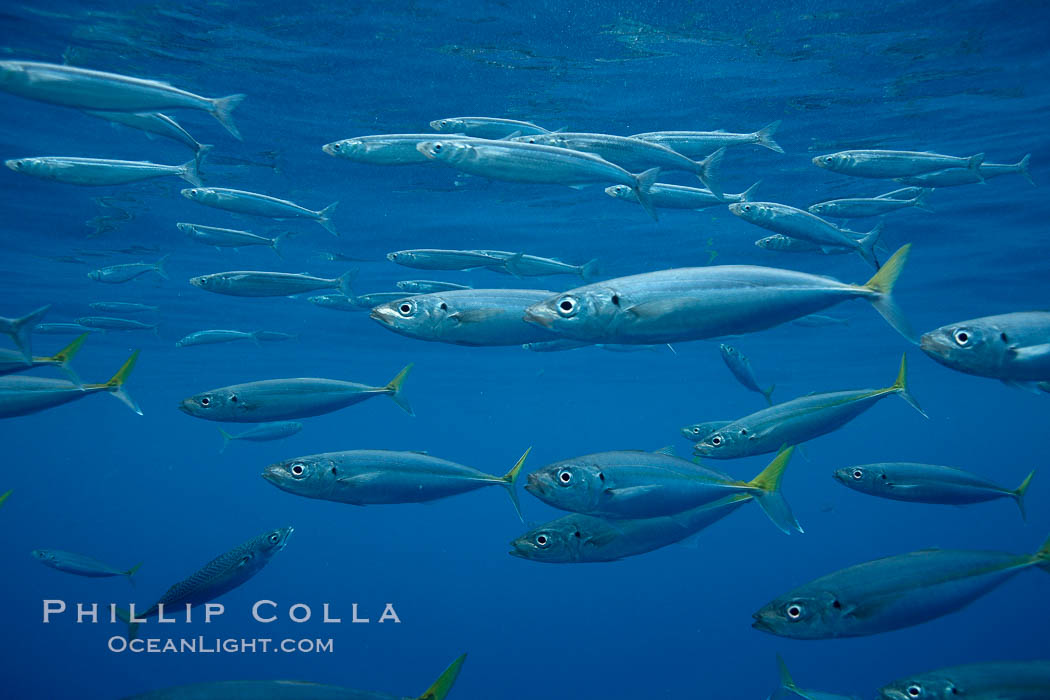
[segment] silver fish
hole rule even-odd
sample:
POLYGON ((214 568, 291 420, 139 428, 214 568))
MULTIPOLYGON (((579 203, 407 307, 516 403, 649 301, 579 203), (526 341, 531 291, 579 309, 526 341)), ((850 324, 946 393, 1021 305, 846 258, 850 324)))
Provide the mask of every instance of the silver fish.
POLYGON ((502 265, 502 259, 477 251, 430 249, 414 249, 391 252, 386 255, 387 259, 398 264, 408 267, 427 270, 452 270, 461 271, 502 265))
POLYGON ((319 307, 334 310, 348 312, 361 312, 370 311, 372 307, 359 304, 355 297, 342 294, 330 294, 328 295, 320 295, 308 297, 307 301, 319 307))
POLYGON ((249 340, 259 345, 258 332, 250 332, 222 329, 210 329, 191 333, 175 342, 176 347, 188 347, 196 345, 215 344, 245 340, 249 340))
POLYGON ((142 562, 126 570, 121 570, 106 564, 92 557, 58 550, 44 549, 33 550, 32 555, 44 565, 57 570, 85 577, 96 578, 120 576, 132 577, 142 565, 142 562))
POLYGON ((875 198, 845 198, 821 202, 808 207, 808 212, 821 216, 828 216, 842 218, 859 218, 883 215, 897 210, 913 207, 929 213, 925 199, 929 191, 925 191, 909 199, 879 197, 875 198))
POLYGON ((891 683, 880 689, 880 700, 953 700, 960 697, 969 700, 1044 700, 1050 696, 1050 661, 1019 661, 982 663, 951 667, 914 675, 891 683))
POLYGON ((81 383, 79 378, 69 364, 88 336, 88 333, 83 333, 75 339, 63 349, 51 356, 34 356, 27 359, 18 351, 6 349, 0 349, 0 376, 17 373, 38 367, 53 366, 64 372, 69 380, 78 385, 81 383))
MULTIPOLYGON (((762 182, 756 182, 745 191, 737 194, 724 193, 719 197, 709 190, 683 186, 659 183, 653 184, 650 190, 650 197, 654 207, 693 210, 697 210, 739 202, 752 201, 755 191, 762 182)), ((611 197, 637 203, 637 197, 632 189, 625 185, 613 185, 604 190, 611 197)))
POLYGON ((45 323, 37 325, 34 329, 35 333, 43 335, 78 335, 88 333, 101 332, 99 329, 91 328, 74 323, 45 323))
POLYGON ((698 442, 732 422, 732 421, 721 420, 719 421, 709 421, 692 424, 684 427, 680 430, 681 435, 692 442, 698 442))
POLYGON ((921 152, 886 150, 849 150, 832 154, 817 156, 811 160, 817 166, 831 171, 857 177, 891 179, 914 176, 950 168, 959 168, 968 169, 983 181, 979 168, 986 154, 980 153, 970 157, 956 157, 927 152, 921 152))
POLYGON ((925 334, 920 338, 920 347, 926 354, 939 363, 959 372, 996 379, 1028 388, 1041 381, 1050 380, 1050 312, 1044 311, 1010 313, 968 320, 946 325, 925 334))
POLYGON ((597 260, 593 259, 582 265, 572 265, 556 259, 540 257, 517 252, 486 250, 478 251, 489 256, 497 258, 502 261, 502 265, 490 265, 488 269, 499 272, 504 272, 518 278, 566 274, 577 275, 586 281, 590 281, 600 274, 597 260))
POLYGON ((480 117, 451 117, 432 121, 428 124, 436 131, 449 134, 460 134, 471 137, 486 139, 501 139, 515 134, 522 135, 552 133, 545 129, 530 122, 500 118, 480 117))
POLYGON ((386 386, 375 387, 352 382, 315 378, 297 378, 266 380, 223 387, 189 397, 180 402, 179 409, 193 417, 222 422, 257 423, 296 419, 326 414, 380 395, 388 396, 406 413, 413 415, 411 408, 401 394, 403 381, 413 367, 410 363, 386 386))
POLYGON ((136 320, 112 317, 92 316, 76 318, 74 323, 90 328, 105 330, 125 331, 140 330, 151 330, 155 332, 158 327, 159 323, 146 323, 136 320))
POLYGON ((928 188, 939 188, 981 183, 991 178, 1014 173, 1022 175, 1031 185, 1036 186, 1029 169, 1030 161, 1030 153, 1019 162, 1015 164, 1001 164, 981 163, 977 172, 967 169, 956 168, 937 171, 909 177, 896 178, 902 184, 928 188))
POLYGON ((334 202, 323 209, 318 211, 310 210, 292 202, 261 194, 233 189, 196 187, 181 190, 181 194, 188 199, 210 207, 232 212, 280 220, 298 218, 313 219, 333 235, 339 234, 329 219, 339 202, 334 202))
POLYGON ((63 65, 24 61, 0 61, 0 89, 22 97, 83 110, 133 112, 150 112, 178 108, 202 110, 212 114, 237 140, 241 137, 232 119, 232 110, 245 98, 241 93, 221 98, 205 98, 161 82, 63 65))
POLYGON ((219 427, 219 431, 223 438, 223 443, 219 453, 223 454, 231 441, 239 440, 261 442, 283 439, 299 433, 303 426, 300 422, 287 421, 283 422, 262 423, 235 435, 231 434, 219 427))
POLYGON ((776 385, 771 385, 769 389, 763 389, 759 386, 748 358, 735 348, 725 344, 720 344, 720 352, 723 360, 734 376, 745 388, 763 395, 769 405, 773 405, 771 396, 776 385))
POLYGON ((108 266, 91 271, 86 275, 92 280, 109 284, 115 284, 128 282, 146 273, 153 272, 165 280, 169 279, 164 265, 171 254, 164 256, 155 263, 131 263, 108 266))
POLYGON ((440 281, 422 280, 403 280, 396 283, 397 287, 405 292, 416 294, 431 293, 435 292, 473 289, 470 286, 440 281))
POLYGON ((46 305, 29 313, 22 317, 10 318, 0 316, 0 333, 8 336, 12 339, 27 362, 32 360, 32 334, 34 330, 40 323, 52 306, 46 305))
POLYGON ((697 157, 713 152, 719 148, 737 145, 756 144, 782 154, 783 150, 772 138, 782 122, 778 119, 754 133, 732 133, 721 131, 667 131, 636 134, 630 138, 640 139, 660 144, 679 152, 686 156, 697 157))
POLYGON ((197 160, 191 160, 181 165, 165 165, 148 162, 68 157, 30 157, 6 160, 5 165, 13 171, 43 179, 83 186, 103 186, 125 184, 170 175, 178 176, 195 186, 202 185, 197 169, 197 160))
MULTIPOLYGON (((359 163, 390 166, 428 163, 432 161, 417 149, 418 143, 434 140, 434 134, 388 134, 357 137, 333 142, 323 146, 322 150, 329 155, 359 163)), ((446 140, 470 137, 449 135, 442 137, 446 140)))
POLYGON ((205 155, 213 148, 211 145, 201 144, 172 118, 158 112, 145 112, 141 113, 129 112, 83 110, 85 114, 143 131, 148 135, 153 134, 181 143, 195 152, 198 165, 205 155))
POLYGON ((768 250, 780 252, 803 253, 810 253, 826 255, 836 255, 847 254, 855 252, 854 247, 842 247, 816 244, 810 241, 795 238, 781 234, 775 234, 755 241, 755 246, 768 250))
POLYGON ((219 248, 228 247, 236 249, 248 246, 266 246, 272 248, 277 255, 283 258, 281 247, 285 240, 293 232, 284 232, 272 238, 261 236, 245 231, 192 224, 184 223, 176 223, 177 228, 199 243, 219 248))
POLYGON ((140 351, 136 350, 110 380, 101 384, 83 384, 47 378, 13 375, 0 377, 0 419, 32 414, 67 403, 81 399, 89 395, 101 392, 110 394, 126 405, 137 414, 142 415, 142 412, 123 386, 138 358, 140 351))
POLYGON ((331 279, 316 277, 305 274, 258 271, 230 271, 191 278, 189 283, 203 290, 219 294, 244 297, 266 297, 289 296, 322 289, 335 288, 348 295, 352 295, 352 283, 357 271, 350 271, 339 277, 331 279))
POLYGON ((94 310, 106 313, 139 313, 156 312, 160 308, 156 306, 130 302, 93 302, 88 305, 94 310))

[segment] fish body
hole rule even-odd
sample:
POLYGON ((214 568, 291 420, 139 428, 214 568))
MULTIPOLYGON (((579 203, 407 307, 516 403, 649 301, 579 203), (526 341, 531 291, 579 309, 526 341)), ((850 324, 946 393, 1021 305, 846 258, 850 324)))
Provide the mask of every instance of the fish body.
POLYGON ((257 442, 265 442, 287 438, 300 432, 303 426, 301 422, 287 421, 282 422, 262 423, 235 435, 231 434, 220 428, 219 431, 223 438, 223 443, 220 454, 224 452, 230 442, 238 440, 257 442))
POLYGON ((372 309, 370 316, 389 330, 410 337, 429 341, 472 346, 503 346, 518 345, 555 339, 553 335, 542 328, 526 322, 523 317, 527 307, 548 297, 552 293, 542 290, 490 289, 471 289, 417 295, 379 305, 372 309))
POLYGON ((690 157, 699 157, 713 152, 722 147, 751 144, 759 145, 779 153, 784 153, 783 149, 772 139, 781 122, 778 120, 755 132, 749 133, 732 133, 721 131, 672 131, 650 132, 633 135, 631 138, 644 140, 657 143, 690 157))
POLYGON ((255 333, 235 330, 219 329, 211 329, 194 332, 188 335, 175 342, 176 347, 187 347, 197 345, 214 344, 247 340, 258 343, 258 339, 255 333))
POLYGON ((145 304, 129 302, 93 302, 88 305, 94 310, 106 313, 142 313, 159 311, 159 307, 145 304))
POLYGON ((473 289, 470 286, 440 281, 420 280, 404 280, 396 282, 396 286, 404 292, 415 294, 420 294, 447 291, 473 289))
POLYGON ((0 419, 32 414, 67 403, 78 400, 95 393, 109 393, 126 405, 137 414, 142 414, 136 403, 124 389, 123 385, 137 361, 139 351, 135 351, 108 382, 101 384, 83 384, 62 380, 30 376, 12 375, 0 377, 0 419))
MULTIPOLYGON (((327 144, 321 148, 326 153, 334 157, 365 164, 390 166, 428 163, 432 160, 418 150, 417 145, 422 142, 431 141, 436 137, 432 132, 427 134, 390 134, 365 136, 346 139, 327 144)), ((446 140, 469 139, 471 137, 450 135, 441 137, 446 140)))
POLYGON ((896 179, 902 184, 926 188, 939 188, 981 183, 991 178, 1009 174, 1020 174, 1034 186, 1029 170, 1030 154, 1015 164, 1000 164, 982 163, 977 172, 967 169, 953 168, 896 179))
POLYGON ((210 207, 232 212, 280 220, 299 218, 314 220, 334 235, 339 235, 329 218, 339 202, 333 203, 319 211, 310 210, 292 202, 257 193, 227 188, 214 188, 196 187, 181 190, 181 194, 188 199, 210 207))
POLYGON ((289 296, 322 289, 338 289, 345 294, 352 291, 350 285, 356 273, 351 271, 335 279, 322 278, 304 274, 260 271, 230 271, 196 277, 189 279, 192 285, 209 292, 233 296, 248 297, 266 297, 289 296))
POLYGON ((910 250, 907 245, 893 255, 876 275, 864 285, 845 284, 829 278, 774 268, 751 266, 714 266, 665 270, 609 280, 573 289, 536 303, 526 309, 526 320, 563 337, 595 343, 658 344, 742 334, 766 329, 829 308, 848 299, 866 298, 906 339, 913 335, 890 293, 910 250))
POLYGON ((169 279, 164 264, 169 256, 165 255, 155 263, 133 263, 121 264, 103 267, 89 272, 87 276, 94 281, 111 284, 125 283, 150 272, 155 273, 165 280, 169 279))
POLYGON ((372 307, 362 305, 358 303, 355 297, 347 296, 343 294, 327 294, 308 297, 308 301, 313 304, 322 308, 333 310, 348 312, 362 312, 369 311, 372 307))
POLYGON ((501 139, 516 134, 520 135, 541 134, 551 133, 546 129, 530 122, 500 118, 480 117, 453 117, 431 121, 429 125, 436 131, 446 134, 459 134, 470 137, 485 139, 501 139))
POLYGON ((387 259, 398 264, 416 269, 433 270, 469 270, 501 265, 503 260, 480 251, 443 250, 439 249, 415 249, 391 252, 386 255, 387 259))
POLYGON ((963 373, 998 379, 1005 382, 1026 385, 1050 379, 1050 311, 1031 311, 989 316, 946 325, 925 334, 920 338, 920 348, 930 357, 942 365, 963 373))
POLYGON ((803 253, 812 253, 826 255, 840 255, 854 252, 853 247, 843 247, 817 244, 810 241, 795 238, 779 233, 755 241, 755 246, 768 250, 780 252, 803 253))
POLYGON ((10 318, 0 316, 0 334, 6 335, 12 339, 24 359, 27 363, 32 361, 32 334, 50 309, 52 305, 45 305, 21 317, 10 318))
POLYGON ((0 61, 0 90, 38 101, 85 110, 141 113, 180 108, 205 111, 211 114, 236 138, 241 138, 232 118, 232 110, 243 100, 244 95, 238 94, 220 98, 205 98, 161 82, 63 65, 24 61, 0 61))
POLYGON ((725 344, 720 344, 720 350, 723 360, 736 379, 746 388, 762 395, 772 407, 771 395, 775 385, 766 390, 759 386, 748 358, 736 348, 725 344))
POLYGON ((842 174, 859 177, 886 179, 904 178, 951 168, 968 169, 980 178, 980 167, 985 155, 980 153, 970 157, 956 157, 926 152, 883 150, 850 150, 816 157, 811 161, 819 167, 842 174))
POLYGON ((44 323, 36 326, 33 332, 43 335, 79 335, 85 333, 98 332, 100 329, 91 328, 74 323, 44 323))
POLYGON ((196 187, 201 184, 195 159, 180 165, 164 165, 149 162, 67 157, 30 157, 6 160, 5 165, 16 172, 62 183, 86 186, 101 186, 125 184, 170 175, 177 175, 196 187))
POLYGON ((288 420, 325 414, 361 402, 378 395, 388 395, 404 410, 411 415, 411 409, 400 394, 401 385, 411 368, 409 364, 385 387, 374 387, 352 382, 315 378, 298 378, 265 380, 229 386, 201 393, 183 400, 179 407, 184 413, 202 419, 225 422, 256 423, 288 420))
POLYGON ((195 152, 199 161, 205 153, 211 150, 212 146, 200 143, 173 119, 163 114, 155 112, 145 112, 141 113, 129 112, 100 111, 84 110, 85 114, 143 131, 149 134, 154 134, 181 143, 195 152))
POLYGON ((818 314, 813 314, 797 319, 791 323, 795 325, 803 327, 821 327, 849 325, 849 319, 818 314))
MULTIPOLYGON (((760 182, 756 182, 750 188, 738 194, 724 193, 719 197, 710 190, 655 182, 650 189, 650 196, 653 207, 690 210, 697 210, 739 202, 750 202, 760 182)), ((628 185, 611 185, 604 190, 611 197, 637 203, 637 196, 628 185)))
POLYGON ((880 689, 880 700, 952 700, 959 697, 968 700, 1044 700, 1050 696, 1050 661, 1031 661, 1001 662, 982 663, 951 667, 914 675, 889 684, 880 689))
POLYGON ((490 270, 504 272, 518 278, 555 275, 562 274, 578 275, 583 279, 588 281, 599 275, 598 261, 594 259, 582 265, 572 265, 559 260, 520 253, 505 251, 483 250, 477 252, 502 260, 502 266, 489 266, 490 270))
POLYGON ((828 216, 842 218, 859 218, 883 215, 902 209, 912 207, 928 211, 925 207, 925 192, 909 199, 887 198, 883 197, 875 198, 848 198, 831 200, 812 205, 807 209, 810 213, 821 216, 828 216))
POLYGON ((46 566, 60 571, 86 577, 95 578, 121 576, 131 577, 140 568, 141 564, 126 570, 118 569, 89 556, 57 550, 33 550, 32 555, 46 566))
POLYGON ((159 324, 155 323, 146 323, 136 320, 113 317, 93 316, 88 316, 75 319, 75 323, 90 328, 105 330, 127 331, 138 330, 156 330, 159 324))
POLYGON ((378 305, 403 299, 415 295, 410 293, 400 292, 375 292, 358 295, 354 298, 354 303, 364 308, 370 309, 378 305))
POLYGON ((270 247, 281 256, 280 245, 289 234, 284 233, 272 238, 257 235, 246 231, 183 223, 176 223, 179 230, 186 234, 192 239, 202 244, 221 248, 225 247, 238 248, 249 246, 263 246, 270 247))
POLYGON ((895 384, 883 389, 866 389, 813 394, 783 402, 731 422, 696 443, 694 454, 719 459, 729 459, 773 452, 785 444, 798 444, 834 431, 848 423, 888 396, 899 395, 926 417, 907 389, 907 363, 904 355, 895 384))

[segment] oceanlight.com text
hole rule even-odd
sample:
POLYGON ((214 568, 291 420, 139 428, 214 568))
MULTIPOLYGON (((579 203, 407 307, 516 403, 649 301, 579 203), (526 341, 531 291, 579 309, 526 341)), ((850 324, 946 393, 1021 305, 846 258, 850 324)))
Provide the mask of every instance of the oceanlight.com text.
POLYGON ((236 638, 200 637, 175 639, 171 638, 140 638, 129 640, 122 636, 115 636, 108 639, 107 647, 110 652, 117 653, 229 654, 248 653, 319 654, 334 652, 334 640, 330 638, 324 639, 320 638, 310 639, 236 638))

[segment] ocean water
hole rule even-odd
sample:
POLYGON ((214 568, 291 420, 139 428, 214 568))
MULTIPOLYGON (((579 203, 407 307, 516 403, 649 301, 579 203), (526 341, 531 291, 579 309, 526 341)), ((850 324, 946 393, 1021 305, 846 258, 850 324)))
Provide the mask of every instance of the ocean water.
MULTIPOLYGON (((271 193, 316 210, 336 200, 337 239, 310 221, 277 222, 239 217, 185 200, 175 177, 119 187, 83 188, 34 179, 2 168, 0 315, 15 316, 51 303, 50 323, 88 315, 92 300, 158 304, 159 332, 93 334, 72 364, 85 381, 105 381, 135 348, 142 356, 127 385, 144 416, 102 395, 0 423, 5 455, 0 491, 14 490, 0 512, 3 696, 13 698, 115 698, 176 684, 231 679, 301 679, 416 697, 461 652, 469 657, 451 698, 512 699, 763 698, 776 686, 775 653, 782 653, 800 686, 872 696, 875 688, 909 673, 970 662, 1048 657, 1047 576, 1027 571, 957 614, 905 630, 856 639, 799 642, 752 630, 751 613, 786 590, 847 565, 927 547, 1034 551, 1050 532, 1050 474, 1046 469, 1047 397, 938 366, 901 338, 863 301, 828 310, 849 324, 822 328, 782 327, 733 340, 781 401, 811 392, 890 385, 903 352, 911 362, 911 388, 930 420, 892 396, 841 430, 811 442, 788 468, 783 489, 806 533, 784 537, 750 504, 702 533, 695 548, 677 545, 612 564, 549 565, 508 557, 508 542, 525 531, 501 489, 485 489, 432 504, 360 507, 295 497, 259 478, 265 465, 297 456, 346 449, 420 450, 501 475, 531 445, 526 471, 569 457, 610 449, 690 448, 677 431, 692 421, 739 418, 765 405, 728 374, 714 340, 678 344, 671 350, 620 354, 590 349, 551 354, 428 343, 392 334, 367 317, 316 308, 301 298, 251 299, 213 295, 187 284, 192 276, 242 268, 336 276, 356 266, 359 292, 388 291, 401 279, 441 279, 483 287, 571 288, 571 276, 519 280, 490 272, 419 272, 386 261, 386 252, 407 248, 496 248, 583 262, 598 257, 605 277, 713 263, 781 266, 863 283, 871 271, 857 256, 788 255, 761 250, 751 242, 768 234, 718 207, 698 212, 663 210, 659 222, 601 192, 465 178, 442 166, 375 167, 330 158, 320 145, 355 135, 427 131, 430 120, 463 114, 525 119, 547 127, 625 135, 667 129, 753 131, 777 119, 783 155, 751 145, 729 148, 721 174, 727 193, 761 180, 759 199, 801 206, 839 196, 874 196, 894 187, 816 169, 813 156, 850 148, 926 150, 1011 164, 1031 152, 1034 187, 1016 174, 932 193, 929 213, 910 209, 884 217, 886 246, 914 245, 895 295, 917 331, 976 316, 1046 308, 1050 282, 1047 119, 1050 103, 1046 5, 1038 2, 843 2, 600 2, 6 3, 0 11, 0 58, 56 62, 162 80, 203 95, 247 94, 234 115, 245 141, 237 142, 204 112, 173 114, 199 141, 216 145, 201 169, 205 184, 271 193), (42 600, 143 606, 217 555, 272 527, 295 526, 290 542, 253 580, 220 598, 227 612, 211 623, 145 624, 143 637, 333 639, 328 653, 117 653, 106 648, 121 624, 77 624, 71 611, 42 624, 42 600), (214 387, 269 378, 315 376, 383 385, 410 361, 416 365, 404 388, 414 419, 383 397, 306 421, 302 433, 281 442, 232 444, 221 456, 218 425, 179 413, 180 399, 214 387), (881 460, 956 465, 1013 488, 1035 467, 1026 523, 1007 500, 965 507, 915 505, 865 497, 832 481, 834 468, 881 460), (265 248, 217 251, 189 240, 174 227, 180 221, 273 233, 295 229, 284 261, 265 248), (29 555, 39 547, 87 553, 121 568, 145 562, 135 581, 80 578, 45 568, 29 555), (294 342, 175 348, 177 338, 208 327, 299 333, 294 342), (154 260, 167 253, 170 281, 148 275, 123 285, 101 285, 85 275, 101 265, 154 260), (278 602, 280 621, 260 625, 249 612, 258 599, 278 602), (296 603, 311 605, 314 619, 296 625, 286 613, 296 603), (334 250, 362 261, 331 264, 315 255, 334 250), (377 622, 389 602, 401 623, 377 622), (319 622, 324 603, 343 624, 319 622), (353 604, 370 624, 351 624, 353 604)), ((183 163, 186 148, 62 108, 0 93, 2 158, 55 155, 183 163)), ((712 464, 748 479, 770 460, 764 456, 712 464)), ((529 526, 561 515, 521 490, 529 526)), ((55 352, 71 338, 38 335, 36 354, 55 352)), ((693 178, 674 172, 665 181, 695 185, 693 178)))

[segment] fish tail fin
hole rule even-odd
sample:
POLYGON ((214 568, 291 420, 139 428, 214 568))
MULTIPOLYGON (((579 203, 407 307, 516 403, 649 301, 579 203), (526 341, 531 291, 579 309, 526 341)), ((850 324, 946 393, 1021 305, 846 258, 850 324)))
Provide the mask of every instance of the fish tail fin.
POLYGON ((765 469, 747 484, 750 488, 759 490, 754 496, 760 506, 773 523, 785 534, 789 534, 792 529, 800 532, 804 532, 792 513, 780 490, 780 482, 795 448, 791 446, 785 446, 765 469))
POLYGON ((719 172, 722 161, 726 151, 726 147, 722 147, 710 154, 702 160, 696 162, 698 167, 697 176, 707 189, 711 191, 717 198, 722 199, 725 197, 721 187, 719 172))
POLYGON ((340 235, 330 219, 331 215, 339 204, 337 200, 321 210, 318 214, 318 221, 328 232, 337 237, 340 235))
POLYGON ((1026 511, 1024 503, 1024 498, 1034 476, 1036 470, 1032 470, 1023 481, 1018 488, 1013 491, 1012 494, 1017 503, 1019 509, 1021 513, 1023 520, 1026 520, 1026 511))
POLYGON ((166 262, 170 256, 170 254, 164 254, 154 265, 154 270, 162 279, 169 280, 170 278, 166 270, 165 265, 166 262))
POLYGON ((232 112, 240 103, 245 98, 245 94, 235 94, 224 97, 213 99, 211 113, 227 131, 237 139, 243 141, 242 137, 232 118, 232 112))
POLYGON ((878 294, 870 300, 876 310, 892 327, 913 344, 917 344, 914 333, 900 308, 896 304, 892 296, 893 290, 903 268, 908 259, 911 247, 910 243, 899 248, 864 286, 869 290, 878 294))
POLYGON ((27 361, 32 362, 31 335, 35 327, 44 317, 50 309, 52 305, 47 305, 37 309, 22 317, 13 320, 11 325, 12 327, 11 336, 27 361))
POLYGON ((927 198, 934 190, 931 188, 923 188, 914 199, 912 206, 924 212, 933 213, 934 211, 927 206, 927 198))
POLYGON ((1049 574, 1050 572, 1050 537, 1048 537, 1041 546, 1034 556, 1038 566, 1049 574))
POLYGON ((748 202, 753 201, 754 194, 758 187, 762 184, 761 180, 757 181, 740 194, 740 201, 744 202, 748 202))
POLYGON ((198 171, 199 161, 199 155, 181 165, 181 170, 180 177, 188 182, 195 187, 199 187, 203 185, 198 171))
POLYGON ((756 143, 769 149, 782 154, 786 152, 772 138, 781 124, 781 120, 777 120, 769 124, 755 133, 756 143))
POLYGON ((777 385, 773 384, 766 390, 760 392, 765 398, 768 404, 772 407, 773 403, 771 396, 777 385))
POLYGON ((389 393, 390 398, 403 410, 411 416, 415 415, 408 402, 401 395, 402 386, 405 379, 415 364, 411 363, 403 368, 385 388, 389 393))
POLYGON ((339 277, 337 287, 340 292, 345 296, 352 299, 355 295, 354 294, 353 284, 359 272, 357 268, 354 268, 349 270, 339 277))
POLYGON ((580 276, 585 281, 590 281, 596 278, 600 273, 599 264, 598 259, 592 259, 583 265, 580 270, 580 276))
POLYGON ((652 186, 655 182, 660 173, 660 168, 658 167, 646 170, 639 174, 634 176, 635 184, 632 189, 641 205, 650 215, 654 221, 658 219, 650 194, 652 186))
POLYGON ((457 678, 464 663, 467 655, 463 654, 453 661, 432 685, 421 695, 415 700, 445 700, 457 678))
POLYGON ((503 267, 509 274, 518 279, 522 279, 523 277, 520 264, 525 254, 519 251, 503 261, 503 267))
POLYGON ((291 231, 284 231, 273 238, 271 242, 271 247, 282 260, 285 258, 283 247, 286 241, 294 233, 291 231))
POLYGON ((138 415, 142 415, 142 411, 132 397, 127 392, 124 388, 124 384, 134 367, 141 351, 136 349, 110 380, 103 385, 106 391, 126 405, 138 415))
POLYGON ((507 490, 512 503, 519 518, 524 523, 524 519, 522 515, 516 489, 521 470, 532 448, 530 446, 505 475, 500 478, 507 490))
POLYGON ((128 625, 128 634, 127 636, 129 641, 137 638, 138 630, 140 623, 134 623, 130 622, 130 611, 123 608, 116 608, 115 611, 116 617, 126 624, 128 625))
POLYGON ((50 358, 76 385, 81 386, 82 382, 69 363, 78 351, 88 337, 89 333, 83 333, 75 339, 68 345, 50 358))
POLYGON ((129 582, 134 586, 135 582, 134 576, 141 567, 144 562, 140 562, 123 573, 128 579, 129 582))
POLYGON ((858 240, 858 252, 864 260, 873 266, 876 271, 880 270, 880 265, 877 259, 874 248, 878 243, 883 230, 884 224, 880 220, 873 229, 858 240))
POLYGON ((979 153, 969 157, 967 165, 967 169, 974 173, 980 182, 984 183, 985 179, 980 170, 980 169, 985 157, 985 153, 979 153))
POLYGON ((895 382, 889 389, 897 393, 909 404, 925 418, 930 418, 909 391, 907 381, 907 357, 905 353, 902 358, 898 374, 895 382))
POLYGON ((778 666, 780 687, 785 690, 792 691, 798 688, 797 687, 782 657, 777 653, 777 662, 778 666))
POLYGON ((227 448, 229 444, 234 438, 222 428, 220 426, 219 431, 223 438, 223 442, 219 452, 219 454, 223 454, 227 448))
POLYGON ((1018 169, 1018 173, 1022 175, 1032 186, 1037 186, 1031 176, 1029 167, 1031 154, 1026 154, 1016 166, 1018 169))
POLYGON ((196 164, 198 170, 208 154, 213 150, 214 146, 210 144, 198 144, 195 156, 196 164))

